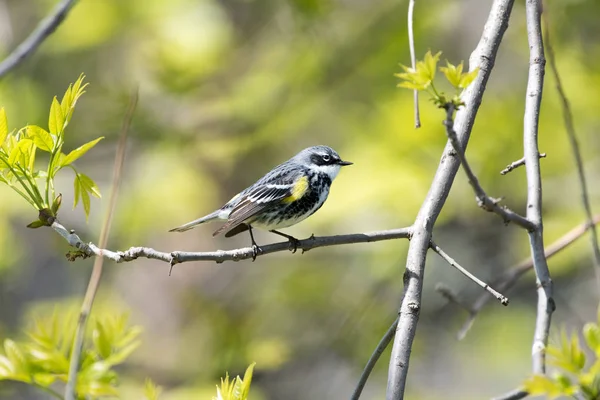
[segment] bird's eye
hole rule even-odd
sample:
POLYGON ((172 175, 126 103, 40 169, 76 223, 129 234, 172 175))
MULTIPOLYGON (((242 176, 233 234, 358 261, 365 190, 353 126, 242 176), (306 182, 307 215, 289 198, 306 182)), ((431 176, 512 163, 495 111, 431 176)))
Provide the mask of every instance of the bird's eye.
POLYGON ((326 154, 322 155, 322 157, 323 161, 328 162, 332 159, 331 158, 330 155, 326 154))

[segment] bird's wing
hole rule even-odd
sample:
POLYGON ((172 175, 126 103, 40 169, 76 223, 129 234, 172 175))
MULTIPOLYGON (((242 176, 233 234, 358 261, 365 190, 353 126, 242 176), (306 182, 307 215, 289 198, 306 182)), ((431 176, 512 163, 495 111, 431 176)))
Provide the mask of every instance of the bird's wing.
POLYGON ((258 214, 267 210, 273 206, 278 204, 288 198, 293 197, 298 194, 298 187, 303 186, 306 192, 307 182, 301 183, 304 179, 300 173, 296 174, 283 173, 270 176, 268 180, 262 179, 246 191, 242 192, 236 202, 229 215, 228 221, 218 230, 212 236, 216 236, 224 231, 233 229, 247 220, 258 214))

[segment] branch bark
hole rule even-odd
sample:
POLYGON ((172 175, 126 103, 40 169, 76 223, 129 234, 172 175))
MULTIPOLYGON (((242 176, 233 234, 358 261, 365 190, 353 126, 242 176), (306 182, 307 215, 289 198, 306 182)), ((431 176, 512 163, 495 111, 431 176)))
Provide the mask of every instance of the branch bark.
MULTIPOLYGON (((68 230, 56 220, 51 227, 59 234, 73 247, 77 249, 76 253, 71 253, 67 256, 72 260, 79 257, 99 256, 107 258, 117 263, 128 262, 140 258, 156 259, 174 265, 180 263, 195 261, 213 261, 219 263, 227 261, 239 261, 253 258, 254 253, 251 247, 229 250, 219 250, 212 252, 184 252, 180 251, 168 252, 162 252, 148 247, 133 247, 125 251, 113 251, 101 248, 91 243, 86 243, 74 232, 68 230)), ((347 244, 375 242, 379 241, 397 239, 410 239, 412 232, 411 226, 398 229, 352 234, 318 237, 312 236, 299 242, 297 248, 304 252, 315 248, 347 244)), ((289 242, 285 241, 261 246, 262 251, 257 256, 261 256, 277 252, 289 251, 290 247, 289 242)))
POLYGON ((571 147, 574 160, 577 168, 577 172, 581 189, 581 199, 584 210, 590 229, 590 238, 593 254, 594 270, 599 291, 600 289, 600 248, 598 242, 598 237, 595 223, 593 223, 593 215, 590 201, 588 193, 587 182, 580 149, 570 104, 562 84, 555 59, 554 49, 550 41, 549 23, 546 10, 543 15, 543 19, 545 27, 544 32, 544 40, 548 55, 549 66, 555 81, 555 86, 562 103, 562 109, 565 128, 571 147))
POLYGON ((46 39, 52 34, 65 19, 69 12, 75 4, 77 0, 63 0, 55 6, 53 10, 46 18, 42 20, 31 34, 10 54, 0 64, 0 79, 18 65, 26 58, 34 52, 42 43, 46 39))
MULTIPOLYGON (((444 151, 437 171, 427 196, 416 218, 413 228, 413 236, 410 243, 404 276, 404 291, 399 312, 400 316, 390 360, 386 398, 388 400, 399 400, 404 398, 404 394, 411 350, 416 330, 420 308, 426 255, 435 222, 445 202, 460 164, 458 159, 454 157, 452 145, 448 143, 444 151)), ((487 81, 493 68, 497 51, 508 23, 514 0, 495 0, 493 4, 480 41, 470 59, 470 68, 480 67, 480 72, 463 97, 466 107, 458 112, 455 125, 458 139, 463 149, 466 147, 475 118, 483 97, 487 81)))
POLYGON ((542 190, 538 142, 538 126, 544 79, 545 62, 541 28, 541 0, 526 0, 526 16, 528 39, 530 51, 530 64, 525 105, 524 128, 524 146, 525 164, 528 186, 527 219, 533 223, 535 228, 528 232, 534 269, 536 274, 536 280, 538 297, 537 314, 532 352, 533 374, 545 374, 545 356, 552 315, 555 308, 553 296, 553 286, 550 276, 544 251, 543 236, 542 203, 542 190))

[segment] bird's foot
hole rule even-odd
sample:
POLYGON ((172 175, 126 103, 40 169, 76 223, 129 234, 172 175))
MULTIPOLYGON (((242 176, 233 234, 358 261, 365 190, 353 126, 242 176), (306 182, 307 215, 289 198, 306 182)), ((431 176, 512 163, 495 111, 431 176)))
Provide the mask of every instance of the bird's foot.
POLYGON ((258 255, 263 253, 263 250, 255 243, 253 243, 252 246, 253 255, 252 256, 252 261, 254 262, 256 259, 258 255))
POLYGON ((289 239, 289 250, 293 252, 291 253, 296 253, 297 250, 300 245, 300 240, 290 236, 289 239))

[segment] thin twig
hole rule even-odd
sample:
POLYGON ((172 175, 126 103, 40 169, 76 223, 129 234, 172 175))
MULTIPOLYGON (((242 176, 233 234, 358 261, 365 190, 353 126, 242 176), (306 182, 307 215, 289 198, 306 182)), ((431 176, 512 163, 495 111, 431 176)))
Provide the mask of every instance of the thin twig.
POLYGON ((521 388, 517 388, 509 392, 497 397, 495 397, 491 400, 519 400, 528 397, 529 393, 525 391, 521 388))
POLYGON ((503 295, 495 290, 487 284, 472 274, 464 268, 453 259, 441 248, 431 239, 430 245, 431 249, 439 255, 443 259, 449 264, 471 280, 488 292, 498 300, 502 305, 507 306, 509 302, 508 298, 503 295))
MULTIPOLYGON (((533 268, 533 259, 530 257, 512 266, 501 276, 493 282, 494 286, 499 290, 505 292, 514 286, 522 276, 533 268)), ((574 228, 545 248, 545 255, 546 259, 550 258, 569 246, 584 235, 589 228, 589 222, 584 222, 574 228)), ((463 339, 466 335, 471 327, 476 317, 483 307, 488 303, 491 298, 486 294, 482 294, 474 301, 472 305, 463 307, 470 315, 463 325, 457 335, 459 339, 463 339)), ((592 218, 593 225, 600 224, 600 213, 592 218)))
MULTIPOLYGON (((408 11, 408 34, 411 63, 412 69, 416 71, 416 59, 414 39, 413 20, 414 8, 415 4, 415 0, 409 0, 408 11)), ((419 106, 419 97, 418 90, 415 89, 413 92, 414 104, 414 112, 415 128, 420 128, 421 126, 419 106)))
POLYGON ((594 257, 594 270, 596 278, 598 290, 600 291, 600 248, 598 242, 598 237, 596 227, 592 222, 593 216, 588 190, 584 167, 576 131, 575 129, 571 107, 565 91, 562 84, 556 63, 555 58, 554 50, 550 40, 549 21, 547 14, 547 10, 543 10, 546 11, 542 14, 545 27, 544 32, 544 43, 547 50, 549 65, 555 81, 555 86, 562 103, 562 108, 564 123, 568 138, 571 146, 573 157, 575 161, 581 190, 581 199, 587 220, 590 225, 590 239, 594 257))
MULTIPOLYGON (((500 175, 505 175, 517 168, 525 165, 525 157, 522 158, 510 164, 504 169, 500 171, 500 175)), ((546 153, 540 153, 538 158, 544 158, 546 157, 546 153)))
POLYGON ((544 251, 542 209, 542 188, 538 142, 539 118, 543 89, 545 64, 541 25, 541 0, 528 0, 525 7, 528 40, 530 52, 529 59, 529 72, 525 103, 523 139, 524 145, 525 164, 528 188, 527 205, 527 219, 534 225, 534 229, 528 231, 532 258, 536 275, 536 281, 538 298, 537 315, 532 350, 533 374, 545 374, 546 348, 550 329, 552 312, 556 309, 553 297, 553 286, 544 251))
MULTIPOLYGON (((94 261, 92 272, 81 308, 70 358, 69 373, 68 381, 65 390, 65 400, 74 400, 77 398, 76 389, 77 378, 79 369, 79 363, 84 340, 86 325, 100 282, 102 274, 103 257, 96 257, 94 261)), ((136 88, 132 95, 124 119, 118 144, 113 173, 113 178, 108 208, 100 237, 99 244, 101 248, 106 247, 110 230, 112 219, 116 205, 117 197, 122 175, 122 168, 125 156, 126 142, 129 129, 138 100, 138 92, 136 88)), ((101 249, 99 254, 102 255, 101 249)))
MULTIPOLYGON (((252 247, 241 248, 227 251, 221 250, 210 252, 184 252, 180 251, 168 252, 162 252, 148 247, 133 247, 126 251, 113 251, 100 248, 92 243, 86 243, 74 232, 68 230, 56 220, 51 227, 66 240, 70 246, 75 247, 77 251, 68 255, 71 260, 80 257, 99 256, 107 258, 117 263, 128 262, 140 258, 156 259, 173 265, 180 263, 195 261, 213 261, 219 263, 227 261, 239 261, 253 258, 254 252, 252 247)), ((348 244, 373 242, 396 239, 410 239, 412 232, 411 226, 398 229, 352 234, 316 237, 315 236, 299 241, 297 248, 304 252, 315 248, 348 244)), ((289 251, 291 245, 286 241, 261 246, 261 251, 257 256, 261 256, 277 252, 289 251)))
POLYGON ((450 103, 446 107, 446 117, 444 124, 448 138, 452 144, 456 154, 467 176, 469 183, 472 187, 476 195, 478 206, 486 211, 495 213, 502 217, 505 223, 512 222, 528 230, 532 230, 534 226, 529 220, 507 208, 498 206, 501 199, 492 198, 488 196, 480 184, 478 179, 467 161, 465 153, 458 140, 454 127, 453 115, 454 113, 454 105, 450 103))
MULTIPOLYGON (((415 220, 412 237, 409 247, 404 276, 404 290, 399 311, 400 316, 390 359, 386 395, 387 400, 403 400, 406 385, 411 351, 420 312, 424 273, 427 252, 435 223, 445 203, 460 165, 456 157, 452 157, 453 147, 449 142, 445 148, 438 168, 427 195, 415 220)), ((462 99, 467 105, 459 111, 456 120, 456 132, 462 148, 466 148, 474 121, 483 97, 486 85, 494 65, 496 54, 508 23, 514 0, 494 0, 480 40, 470 59, 469 69, 481 68, 475 80, 467 89, 462 99)))
POLYGON ((369 377, 374 367, 378 361, 381 355, 385 350, 391 341, 395 334, 399 319, 398 316, 381 339, 374 351, 370 357, 362 373, 355 389, 350 399, 351 400, 359 400, 360 396, 369 377))
POLYGON ((65 19, 71 9, 75 4, 77 0, 64 0, 59 3, 56 6, 48 16, 40 22, 33 32, 10 54, 0 63, 0 79, 20 63, 37 49, 45 39, 49 37, 65 19))

